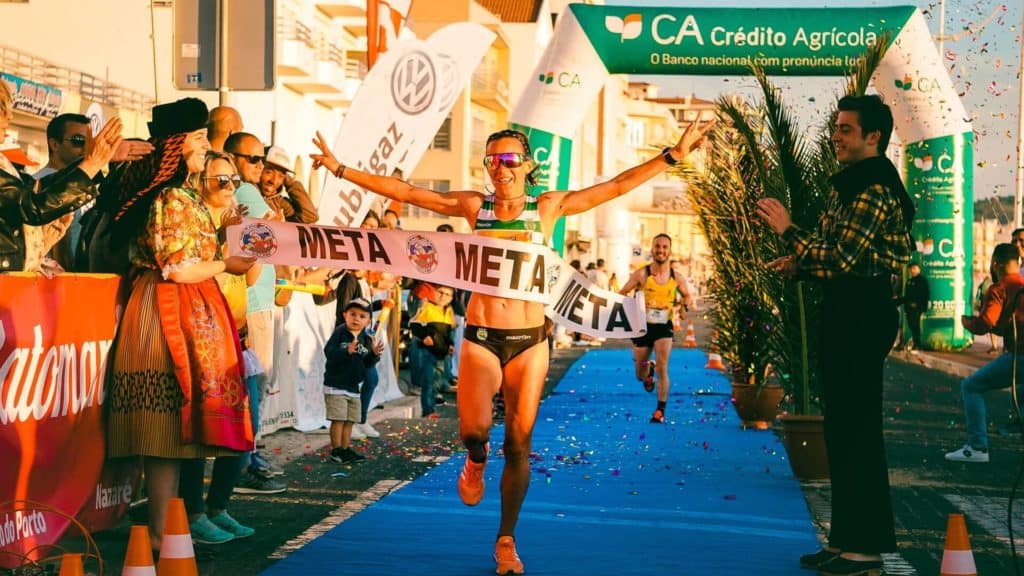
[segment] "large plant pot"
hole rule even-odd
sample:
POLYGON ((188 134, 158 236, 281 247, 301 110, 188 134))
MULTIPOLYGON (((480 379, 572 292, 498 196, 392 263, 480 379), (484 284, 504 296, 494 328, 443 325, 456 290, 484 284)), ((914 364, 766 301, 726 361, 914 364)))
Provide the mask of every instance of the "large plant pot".
POLYGON ((759 430, 767 430, 770 423, 776 416, 778 408, 784 393, 782 387, 774 385, 759 386, 733 381, 732 386, 732 399, 734 407, 742 422, 743 428, 753 428, 759 430))
POLYGON ((793 474, 798 480, 821 480, 830 478, 829 466, 824 437, 823 416, 803 415, 784 415, 779 418, 778 432, 786 449, 793 474))

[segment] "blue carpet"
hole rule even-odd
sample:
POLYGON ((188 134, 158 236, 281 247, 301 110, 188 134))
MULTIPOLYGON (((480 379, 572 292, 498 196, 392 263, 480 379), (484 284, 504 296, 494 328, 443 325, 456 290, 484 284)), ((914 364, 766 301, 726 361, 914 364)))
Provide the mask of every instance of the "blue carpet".
MULTIPOLYGON (((656 399, 633 380, 630 350, 593 350, 580 358, 541 407, 534 433, 533 477, 517 529, 517 546, 529 575, 587 575, 662 574, 787 576, 799 573, 798 555, 814 550, 818 543, 798 482, 792 478, 783 448, 772 432, 743 431, 729 401, 729 385, 723 374, 703 369, 705 354, 699 350, 674 349, 669 370, 673 385, 665 426, 648 423, 656 399)), ((269 575, 327 574, 392 575, 412 574, 463 575, 494 574, 492 555, 499 514, 500 453, 492 457, 486 473, 487 490, 483 502, 475 508, 463 507, 456 492, 456 479, 464 458, 461 453, 267 569, 269 575)), ((503 429, 495 427, 491 446, 500 446, 503 429)))

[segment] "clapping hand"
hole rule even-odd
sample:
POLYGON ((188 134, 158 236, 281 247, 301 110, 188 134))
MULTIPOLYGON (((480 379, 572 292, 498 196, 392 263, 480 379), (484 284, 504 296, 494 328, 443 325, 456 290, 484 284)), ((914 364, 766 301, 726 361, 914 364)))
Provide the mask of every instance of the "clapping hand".
POLYGON ((247 216, 248 212, 248 207, 243 205, 237 205, 232 208, 229 208, 221 220, 221 230, 225 229, 230 226, 241 224, 243 217, 247 216))
POLYGON ((131 139, 133 140, 123 140, 116 150, 111 160, 114 162, 131 161, 138 160, 148 155, 154 150, 154 146, 147 141, 131 139))
POLYGON ((115 117, 104 126, 97 135, 87 137, 84 152, 84 158, 79 167, 92 177, 111 161, 122 144, 122 123, 120 119, 115 117))

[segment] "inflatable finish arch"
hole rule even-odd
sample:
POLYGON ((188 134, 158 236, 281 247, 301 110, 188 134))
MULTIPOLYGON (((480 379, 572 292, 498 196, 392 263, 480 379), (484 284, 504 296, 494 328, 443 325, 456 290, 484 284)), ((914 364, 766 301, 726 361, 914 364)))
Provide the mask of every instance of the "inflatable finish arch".
POLYGON ((872 80, 875 88, 893 109, 897 134, 905 145, 903 166, 907 188, 918 207, 914 230, 924 271, 930 282, 932 302, 924 318, 923 337, 933 349, 962 348, 972 340, 960 325, 959 316, 969 310, 971 295, 973 133, 969 119, 938 54, 922 14, 915 7, 783 9, 606 6, 573 4, 561 15, 552 39, 512 116, 512 122, 529 133, 544 189, 567 189, 573 135, 610 74, 717 75, 746 75, 753 60, 773 75, 821 76, 846 74, 867 47, 886 31, 891 32, 892 44, 872 80))

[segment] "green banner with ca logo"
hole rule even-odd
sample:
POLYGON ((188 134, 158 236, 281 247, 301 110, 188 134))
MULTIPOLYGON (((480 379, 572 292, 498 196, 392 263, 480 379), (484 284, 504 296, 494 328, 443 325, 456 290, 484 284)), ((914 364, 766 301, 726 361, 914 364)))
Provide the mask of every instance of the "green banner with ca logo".
MULTIPOLYGON (((921 242, 920 257, 936 300, 924 316, 927 341, 932 348, 953 349, 968 345, 972 338, 959 326, 959 315, 969 310, 971 287, 972 127, 921 12, 912 6, 808 9, 648 7, 572 4, 561 15, 553 37, 510 117, 530 134, 532 147, 566 150, 610 74, 711 75, 749 74, 751 64, 758 64, 773 75, 804 76, 845 75, 866 50, 889 31, 892 41, 872 80, 873 86, 892 109, 899 138, 906 146, 906 187, 919 208, 914 233, 921 242)), ((547 169, 558 177, 549 178, 547 189, 564 189, 568 184, 569 159, 558 157, 547 169)), ((595 175, 581 175, 584 182, 595 175)))
POLYGON ((597 53, 609 69, 623 72, 645 74, 748 74, 752 63, 762 66, 769 74, 796 75, 842 75, 855 65, 866 47, 875 43, 881 33, 889 31, 895 35, 915 11, 915 7, 900 7, 864 9, 829 9, 641 8, 616 6, 598 7, 572 4, 573 12, 588 35, 597 53))

